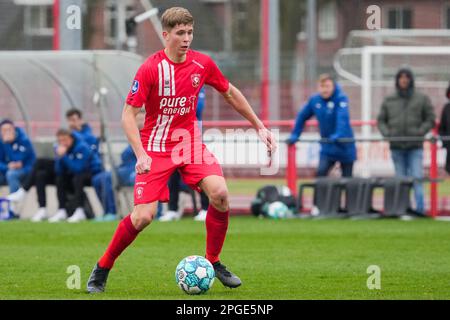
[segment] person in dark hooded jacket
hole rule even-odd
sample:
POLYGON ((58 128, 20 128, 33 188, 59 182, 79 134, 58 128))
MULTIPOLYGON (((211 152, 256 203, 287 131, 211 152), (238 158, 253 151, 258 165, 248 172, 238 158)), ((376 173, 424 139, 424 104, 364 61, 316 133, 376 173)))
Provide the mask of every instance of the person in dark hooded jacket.
MULTIPOLYGON (((442 111, 441 116, 439 130, 439 135, 444 136, 450 136, 450 82, 446 92, 446 96, 448 100, 447 104, 444 107, 442 111)), ((443 146, 447 151, 445 169, 450 175, 450 141, 448 140, 443 142, 443 146)))
POLYGON ((350 122, 348 98, 337 83, 328 74, 324 74, 319 77, 318 86, 319 92, 311 97, 307 103, 298 113, 293 131, 287 141, 288 144, 295 144, 302 132, 306 121, 315 116, 318 121, 320 134, 322 138, 330 139, 330 142, 321 143, 319 166, 317 172, 317 176, 326 176, 335 164, 339 161, 343 177, 352 177, 353 164, 356 159, 356 147, 354 142, 350 143, 341 143, 336 140, 343 138, 353 138, 354 134, 350 122))
POLYGON ((378 118, 378 127, 381 133, 385 137, 418 137, 417 141, 400 142, 391 140, 390 145, 391 154, 397 176, 410 177, 417 179, 414 185, 414 189, 416 205, 416 211, 421 214, 425 214, 423 185, 419 180, 423 178, 423 140, 421 140, 435 125, 435 114, 429 97, 415 90, 414 83, 414 76, 411 70, 407 68, 402 68, 397 72, 395 80, 396 93, 385 98, 382 104, 378 118))
POLYGON ((22 129, 15 126, 11 120, 5 119, 0 124, 0 184, 8 184, 11 193, 18 190, 23 181, 30 172, 36 159, 35 152, 30 140, 22 129))

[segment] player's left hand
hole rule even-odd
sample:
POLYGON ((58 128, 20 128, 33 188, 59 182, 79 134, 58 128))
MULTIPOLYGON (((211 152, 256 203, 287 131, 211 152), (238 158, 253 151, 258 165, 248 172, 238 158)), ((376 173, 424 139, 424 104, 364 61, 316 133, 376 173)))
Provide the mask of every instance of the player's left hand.
POLYGON ((267 148, 268 156, 270 157, 276 150, 278 146, 277 147, 277 143, 275 137, 271 131, 266 128, 258 130, 258 134, 261 140, 266 144, 267 148))

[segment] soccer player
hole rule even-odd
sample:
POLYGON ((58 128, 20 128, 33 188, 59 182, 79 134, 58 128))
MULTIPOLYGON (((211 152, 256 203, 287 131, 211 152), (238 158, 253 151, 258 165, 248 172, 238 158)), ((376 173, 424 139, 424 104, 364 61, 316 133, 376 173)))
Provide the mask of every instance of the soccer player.
POLYGON ((165 49, 150 56, 138 70, 124 107, 122 117, 122 122, 124 130, 137 158, 133 211, 121 221, 106 251, 94 267, 87 284, 88 293, 104 292, 109 272, 118 256, 130 245, 141 231, 151 223, 156 212, 158 200, 167 203, 169 194, 167 184, 169 178, 174 171, 178 170, 186 183, 197 190, 203 190, 208 196, 210 201, 206 221, 206 257, 214 266, 216 277, 227 287, 234 288, 241 285, 241 280, 224 266, 219 258, 227 231, 229 214, 228 192, 221 168, 216 159, 201 141, 201 136, 196 120, 195 106, 200 89, 205 84, 214 87, 234 109, 247 119, 258 132, 260 138, 267 145, 269 155, 276 149, 276 143, 274 137, 258 118, 242 93, 227 80, 210 57, 190 49, 193 36, 194 19, 187 9, 176 7, 166 9, 162 16, 163 36, 165 40, 165 49), (143 104, 147 110, 144 128, 139 133, 135 118, 143 104))
MULTIPOLYGON (((179 199, 179 195, 182 190, 188 187, 182 181, 181 177, 178 171, 175 171, 170 178, 168 183, 169 193, 168 211, 164 213, 158 220, 164 222, 178 220, 182 217, 183 213, 179 209, 178 205, 179 199)), ((196 116, 201 133, 202 131, 202 115, 205 104, 205 90, 203 86, 199 93, 197 102, 196 111, 196 116)), ((207 210, 209 206, 209 199, 203 190, 200 194, 201 205, 201 209, 198 213, 194 218, 195 221, 205 221, 206 219, 207 210)))

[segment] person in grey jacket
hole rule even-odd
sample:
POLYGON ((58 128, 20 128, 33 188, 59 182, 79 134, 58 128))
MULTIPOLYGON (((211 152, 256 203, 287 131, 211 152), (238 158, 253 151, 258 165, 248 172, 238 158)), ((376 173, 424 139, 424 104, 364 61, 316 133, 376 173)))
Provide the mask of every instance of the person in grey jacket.
MULTIPOLYGON (((425 136, 435 125, 435 114, 429 97, 415 90, 413 73, 410 69, 402 68, 397 72, 396 79, 396 93, 385 98, 382 104, 380 112, 378 116, 378 127, 381 133, 385 137, 418 137, 419 139, 425 136)), ((397 176, 406 176, 421 179, 423 178, 423 140, 403 142, 395 141, 390 142, 391 154, 397 176)), ((416 211, 421 214, 425 214, 423 184, 417 180, 414 184, 414 190, 416 205, 416 211)))

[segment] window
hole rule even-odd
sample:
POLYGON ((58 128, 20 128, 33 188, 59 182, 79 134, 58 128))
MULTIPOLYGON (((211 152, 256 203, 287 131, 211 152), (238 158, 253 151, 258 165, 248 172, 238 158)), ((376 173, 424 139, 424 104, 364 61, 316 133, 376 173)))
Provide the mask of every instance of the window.
POLYGON ((337 16, 337 8, 335 0, 327 0, 329 1, 322 2, 319 7, 318 18, 318 35, 320 39, 328 40, 335 39, 337 36, 338 29, 337 16))
POLYGON ((445 6, 444 15, 444 28, 449 29, 450 29, 450 3, 445 6))
POLYGON ((300 41, 305 41, 307 38, 307 32, 306 27, 307 17, 305 16, 303 17, 301 17, 300 20, 299 24, 300 24, 299 32, 297 34, 297 40, 300 41))
POLYGON ((411 29, 412 27, 412 9, 397 7, 399 8, 392 8, 388 10, 388 20, 387 18, 388 26, 386 26, 390 29, 411 29))
POLYGON ((24 6, 24 30, 27 35, 44 36, 52 36, 54 32, 53 25, 53 7, 50 5, 33 5, 29 6, 24 6))
MULTIPOLYGON (((107 1, 104 17, 105 37, 105 42, 110 45, 115 45, 117 40, 117 18, 116 1, 107 1)), ((125 19, 132 17, 136 14, 133 4, 133 0, 125 0, 125 19)), ((123 28, 125 28, 125 21, 123 21, 123 28)))

